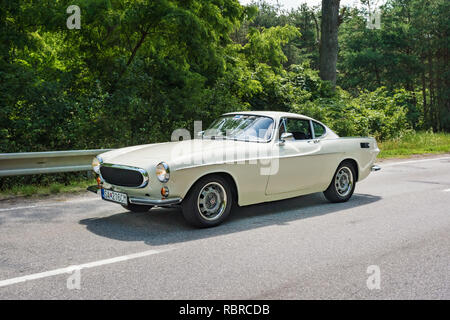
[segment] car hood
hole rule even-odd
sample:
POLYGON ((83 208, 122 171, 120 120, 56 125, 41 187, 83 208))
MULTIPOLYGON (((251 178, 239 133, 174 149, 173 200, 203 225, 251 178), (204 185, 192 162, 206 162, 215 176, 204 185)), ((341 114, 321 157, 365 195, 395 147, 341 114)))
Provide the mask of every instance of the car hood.
POLYGON ((261 143, 240 141, 226 140, 195 139, 191 140, 141 145, 117 149, 107 152, 100 155, 104 163, 116 164, 132 166, 146 169, 151 168, 163 161, 167 163, 173 168, 187 166, 192 163, 194 158, 197 159, 201 157, 203 162, 215 162, 222 159, 224 154, 230 154, 233 152, 245 155, 245 150, 258 148, 269 145, 266 143, 261 143))

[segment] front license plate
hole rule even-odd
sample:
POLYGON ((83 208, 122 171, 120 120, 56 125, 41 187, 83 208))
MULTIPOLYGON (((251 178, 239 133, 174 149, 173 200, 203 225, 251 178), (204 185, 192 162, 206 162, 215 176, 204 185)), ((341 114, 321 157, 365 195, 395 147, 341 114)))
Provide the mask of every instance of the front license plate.
POLYGON ((119 203, 126 205, 128 204, 127 195, 128 194, 113 191, 104 189, 101 189, 101 191, 102 199, 119 203))

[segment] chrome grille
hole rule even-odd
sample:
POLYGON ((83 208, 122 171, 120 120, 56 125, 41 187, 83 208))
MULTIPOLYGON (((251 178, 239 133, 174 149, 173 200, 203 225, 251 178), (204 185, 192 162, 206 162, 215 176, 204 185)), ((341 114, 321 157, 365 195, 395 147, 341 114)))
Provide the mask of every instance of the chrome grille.
POLYGON ((119 165, 107 164, 102 164, 100 168, 101 178, 106 182, 113 185, 126 187, 139 188, 145 187, 147 183, 148 179, 147 173, 144 169, 138 168, 119 165))

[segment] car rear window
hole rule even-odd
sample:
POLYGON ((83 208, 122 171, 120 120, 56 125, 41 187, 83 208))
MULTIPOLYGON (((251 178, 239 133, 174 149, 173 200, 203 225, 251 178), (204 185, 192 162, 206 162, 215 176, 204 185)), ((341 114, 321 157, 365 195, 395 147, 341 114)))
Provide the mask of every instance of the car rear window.
POLYGON ((313 122, 313 126, 315 137, 316 138, 318 138, 324 135, 326 131, 325 127, 322 125, 314 121, 313 122))

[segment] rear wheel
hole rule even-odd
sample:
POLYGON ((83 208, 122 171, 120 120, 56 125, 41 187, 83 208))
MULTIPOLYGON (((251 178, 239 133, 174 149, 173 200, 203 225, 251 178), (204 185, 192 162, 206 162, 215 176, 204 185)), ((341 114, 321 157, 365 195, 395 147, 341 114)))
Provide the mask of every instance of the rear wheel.
POLYGON ((141 212, 146 212, 150 210, 153 206, 149 205, 138 205, 129 203, 128 205, 122 205, 124 208, 132 212, 138 213, 141 212))
POLYGON ((183 201, 182 206, 183 215, 190 224, 197 227, 211 227, 216 226, 223 222, 229 215, 233 204, 233 198, 232 189, 229 182, 219 175, 212 175, 200 179, 192 188, 183 201))
POLYGON ((351 197, 354 191, 356 183, 355 179, 356 175, 356 169, 353 163, 348 161, 345 161, 341 163, 336 171, 332 181, 327 189, 324 193, 325 197, 331 202, 344 202, 348 201, 351 197))

